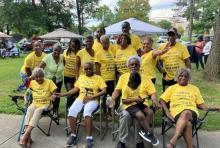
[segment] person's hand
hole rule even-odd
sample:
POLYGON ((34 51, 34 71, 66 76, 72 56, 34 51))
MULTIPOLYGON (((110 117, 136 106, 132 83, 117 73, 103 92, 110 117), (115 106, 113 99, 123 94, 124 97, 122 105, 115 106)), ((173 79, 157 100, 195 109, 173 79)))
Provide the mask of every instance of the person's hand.
POLYGON ((108 105, 109 108, 114 108, 115 104, 115 100, 111 100, 111 101, 108 105))
POLYGON ((83 100, 84 105, 85 104, 94 98, 91 96, 85 96, 83 100))
POLYGON ((51 100, 54 102, 56 99, 57 98, 60 96, 56 93, 52 95, 51 96, 51 100))
POLYGON ((139 104, 143 103, 145 100, 146 99, 142 99, 139 95, 138 99, 137 97, 135 102, 139 104))
POLYGON ((162 107, 162 105, 158 102, 160 101, 155 101, 153 102, 157 110, 158 109, 162 107))

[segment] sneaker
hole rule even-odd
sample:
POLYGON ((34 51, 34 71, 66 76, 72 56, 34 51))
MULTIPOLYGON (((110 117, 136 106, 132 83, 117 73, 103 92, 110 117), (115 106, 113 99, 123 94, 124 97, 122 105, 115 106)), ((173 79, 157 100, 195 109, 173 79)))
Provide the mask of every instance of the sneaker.
POLYGON ((151 143, 153 143, 151 144, 155 146, 159 144, 159 141, 152 133, 148 132, 147 133, 142 131, 138 133, 140 134, 139 135, 145 140, 151 143))
POLYGON ((136 144, 136 148, 145 148, 144 145, 144 144, 145 143, 141 142, 136 144))
POLYGON ((120 140, 117 144, 116 148, 125 148, 125 143, 122 143, 120 140))
POLYGON ((66 147, 72 147, 72 146, 77 144, 77 136, 69 136, 68 141, 67 139, 66 147))
POLYGON ((94 140, 92 139, 86 139, 86 144, 87 142, 86 147, 87 148, 93 148, 94 142, 94 140))

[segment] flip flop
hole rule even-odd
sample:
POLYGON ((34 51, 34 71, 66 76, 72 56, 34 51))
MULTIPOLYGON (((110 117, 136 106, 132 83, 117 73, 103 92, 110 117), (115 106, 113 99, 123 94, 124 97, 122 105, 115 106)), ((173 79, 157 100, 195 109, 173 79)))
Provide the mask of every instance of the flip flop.
POLYGON ((174 148, 177 146, 171 142, 167 143, 169 144, 174 148))

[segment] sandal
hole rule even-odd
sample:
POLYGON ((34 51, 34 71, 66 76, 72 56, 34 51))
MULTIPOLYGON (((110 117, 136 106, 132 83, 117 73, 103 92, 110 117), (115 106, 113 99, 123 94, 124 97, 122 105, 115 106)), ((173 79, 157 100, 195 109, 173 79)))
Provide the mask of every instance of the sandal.
MULTIPOLYGON (((175 148, 177 146, 171 142, 170 142, 166 145, 171 145, 173 147, 171 148, 175 148)), ((168 146, 166 147, 168 148, 168 146)))

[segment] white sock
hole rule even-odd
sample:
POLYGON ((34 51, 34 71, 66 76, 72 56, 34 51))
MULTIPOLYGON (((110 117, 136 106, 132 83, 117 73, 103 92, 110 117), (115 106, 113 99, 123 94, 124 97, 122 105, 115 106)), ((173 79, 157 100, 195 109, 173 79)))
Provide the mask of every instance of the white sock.
POLYGON ((71 136, 76 137, 76 134, 71 133, 71 136))
POLYGON ((87 136, 86 139, 91 139, 92 141, 93 137, 91 136, 87 136))

